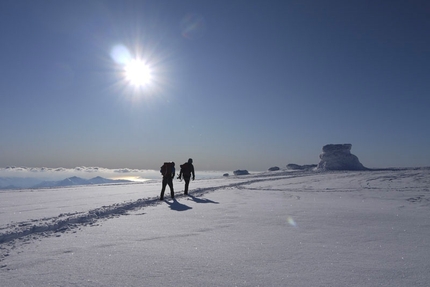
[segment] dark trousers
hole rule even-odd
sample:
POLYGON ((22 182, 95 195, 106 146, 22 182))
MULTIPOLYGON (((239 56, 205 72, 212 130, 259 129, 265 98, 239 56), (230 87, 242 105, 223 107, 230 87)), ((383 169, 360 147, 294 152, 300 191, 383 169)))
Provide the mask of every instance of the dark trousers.
POLYGON ((169 185, 171 194, 171 198, 174 198, 174 195, 173 182, 171 177, 163 177, 162 184, 162 188, 160 196, 160 199, 162 199, 164 198, 164 194, 166 186, 167 185, 169 185))
POLYGON ((188 189, 190 181, 190 177, 186 177, 184 176, 183 178, 185 182, 185 185, 184 194, 188 194, 188 189))

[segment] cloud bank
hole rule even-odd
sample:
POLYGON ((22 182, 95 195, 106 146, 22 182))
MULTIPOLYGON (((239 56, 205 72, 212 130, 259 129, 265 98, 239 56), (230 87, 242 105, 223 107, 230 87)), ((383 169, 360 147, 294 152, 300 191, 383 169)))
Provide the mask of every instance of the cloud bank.
POLYGON ((35 167, 12 167, 0 168, 0 177, 37 177, 44 176, 52 178, 68 176, 74 176, 78 174, 85 178, 86 176, 91 177, 97 176, 101 176, 105 175, 107 177, 126 175, 134 176, 149 175, 155 174, 153 170, 145 170, 124 168, 116 169, 111 169, 99 167, 89 167, 81 166, 83 167, 67 168, 63 168, 61 167, 57 168, 35 167))
MULTIPOLYGON (((141 182, 161 179, 159 170, 122 168, 112 169, 100 167, 86 167, 84 166, 72 168, 66 168, 60 167, 56 168, 36 167, 13 167, 0 168, 0 189, 11 186, 21 188, 29 188, 38 184, 44 181, 57 181, 72 177, 77 177, 85 179, 90 179, 96 177, 101 177, 109 179, 124 179, 132 181, 141 182)), ((221 177, 224 172, 216 171, 199 171, 196 178, 208 178, 221 177)))
POLYGON ((76 176, 81 178, 88 179, 99 176, 104 178, 113 179, 127 179, 135 181, 142 181, 159 178, 159 172, 155 170, 145 170, 125 168, 113 169, 98 167, 89 167, 81 166, 83 167, 67 168, 25 167, 12 167, 0 168, 0 187, 11 185, 24 188, 32 186, 42 181, 54 181, 76 176))

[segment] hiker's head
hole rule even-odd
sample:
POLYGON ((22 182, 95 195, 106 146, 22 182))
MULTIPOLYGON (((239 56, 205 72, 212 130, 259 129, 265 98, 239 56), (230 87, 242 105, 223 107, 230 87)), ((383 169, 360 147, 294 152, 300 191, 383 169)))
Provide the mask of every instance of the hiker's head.
POLYGON ((188 163, 192 164, 193 162, 193 161, 190 157, 188 160, 188 163))
POLYGON ((172 165, 175 166, 175 164, 176 163, 172 162, 172 165))

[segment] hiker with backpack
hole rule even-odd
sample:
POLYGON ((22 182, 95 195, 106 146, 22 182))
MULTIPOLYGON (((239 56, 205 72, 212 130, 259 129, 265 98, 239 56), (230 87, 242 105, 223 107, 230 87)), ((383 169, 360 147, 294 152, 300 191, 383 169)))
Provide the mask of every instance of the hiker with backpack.
POLYGON ((183 178, 185 182, 185 186, 184 193, 186 196, 188 193, 188 189, 191 177, 192 174, 192 180, 196 179, 195 178, 194 167, 192 163, 193 163, 193 159, 192 161, 191 157, 188 161, 180 166, 181 167, 180 172, 178 178, 179 179, 183 178))
POLYGON ((169 185, 171 194, 171 198, 174 199, 173 179, 175 175, 175 163, 173 162, 165 162, 161 168, 160 169, 160 173, 161 173, 163 177, 162 184, 162 188, 160 196, 160 200, 164 200, 164 194, 166 186, 167 185, 169 185))

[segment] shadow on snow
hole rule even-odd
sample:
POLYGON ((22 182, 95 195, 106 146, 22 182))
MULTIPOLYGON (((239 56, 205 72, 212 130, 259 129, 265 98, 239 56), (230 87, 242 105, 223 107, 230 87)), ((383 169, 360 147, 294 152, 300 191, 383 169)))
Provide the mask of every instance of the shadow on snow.
POLYGON ((170 209, 177 211, 185 211, 193 208, 184 204, 182 204, 175 199, 177 198, 174 198, 172 202, 168 201, 165 198, 164 202, 165 202, 169 205, 170 209))
POLYGON ((194 196, 190 194, 187 196, 192 199, 194 202, 199 203, 208 203, 219 204, 219 202, 217 202, 204 198, 199 198, 194 196))

